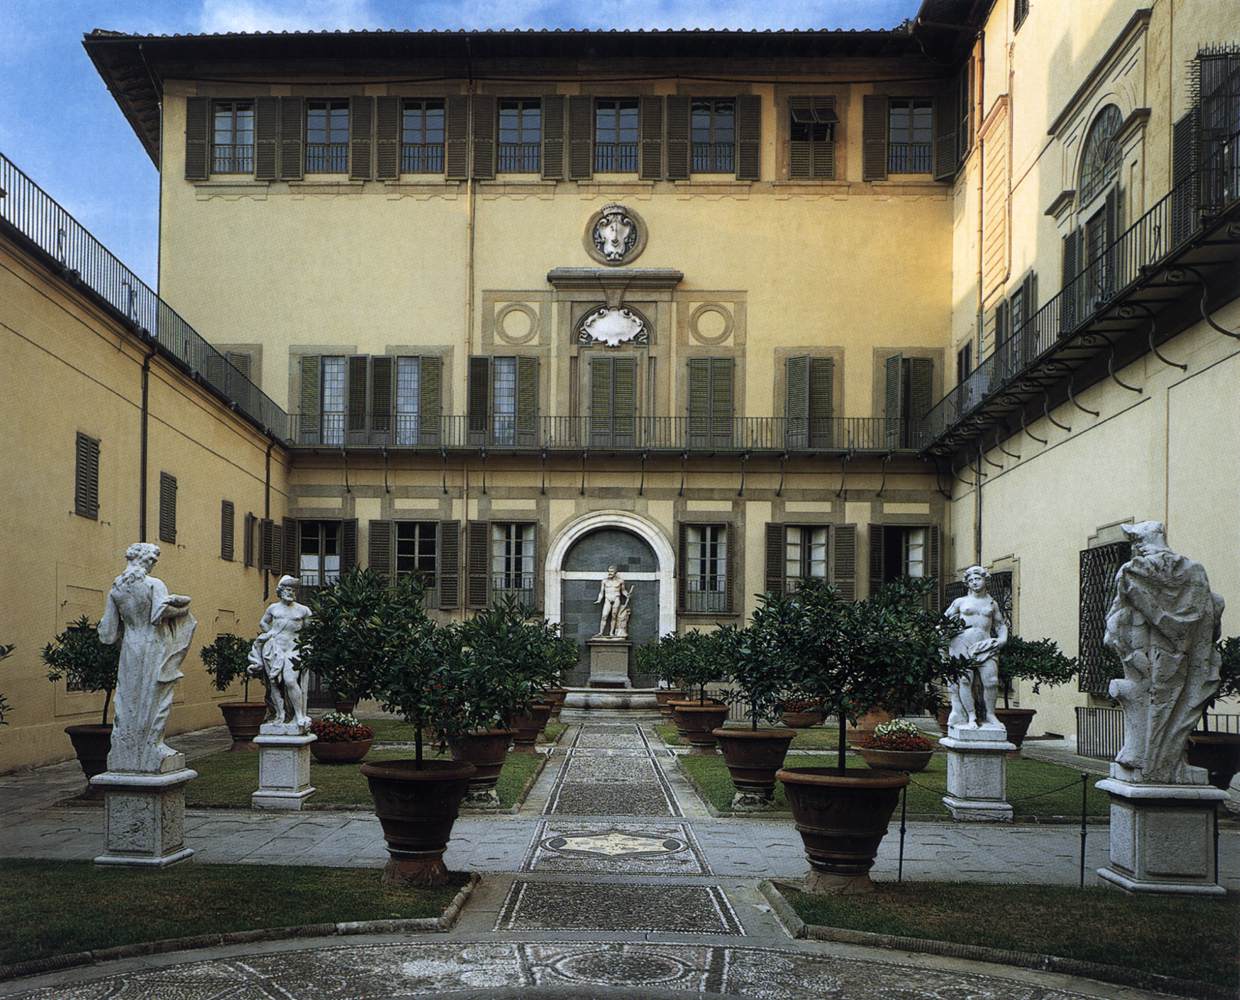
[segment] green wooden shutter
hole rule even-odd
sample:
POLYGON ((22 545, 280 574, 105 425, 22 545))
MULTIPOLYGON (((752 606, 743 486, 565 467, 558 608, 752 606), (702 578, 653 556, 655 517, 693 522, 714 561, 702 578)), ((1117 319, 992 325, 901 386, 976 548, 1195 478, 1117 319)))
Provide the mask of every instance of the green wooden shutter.
POLYGON ((612 358, 606 357, 591 357, 590 362, 590 442, 592 446, 612 444, 614 430, 614 426, 612 377, 613 373, 612 358))
POLYGON ((278 554, 280 562, 278 567, 273 567, 273 572, 300 577, 299 566, 300 540, 300 522, 291 518, 284 518, 278 538, 278 554))
POLYGON ((280 97, 279 165, 279 179, 301 179, 304 175, 304 135, 305 119, 304 100, 300 97, 280 97))
POLYGON ((270 543, 269 547, 270 557, 267 567, 267 571, 276 576, 281 575, 283 559, 286 553, 285 547, 285 533, 282 525, 269 522, 270 543))
POLYGON ((866 181, 882 180, 887 178, 888 143, 888 97, 881 95, 866 95, 863 99, 863 120, 862 135, 863 161, 862 178, 866 181))
POLYGON ((419 423, 420 427, 419 439, 421 443, 429 445, 440 443, 441 434, 442 386, 442 359, 437 356, 422 356, 419 363, 420 373, 419 423))
POLYGON ((904 362, 903 355, 895 354, 885 360, 885 435, 888 448, 898 448, 902 439, 905 420, 903 383, 904 362))
POLYGON ((914 357, 909 359, 909 412, 906 417, 910 423, 923 417, 933 403, 932 393, 933 389, 933 362, 931 358, 914 357))
POLYGON ((943 576, 941 562, 941 551, 940 530, 938 526, 930 525, 927 532, 928 537, 927 572, 935 578, 935 585, 929 597, 931 610, 941 612, 943 604, 943 576))
POLYGON ((440 521, 439 531, 438 574, 439 606, 440 610, 453 610, 460 606, 460 542, 461 524, 456 520, 440 521))
POLYGON ((1199 113, 1195 108, 1174 123, 1172 137, 1172 162, 1171 247, 1175 248, 1196 230, 1198 210, 1201 202, 1200 193, 1200 175, 1195 173, 1199 159, 1200 134, 1199 125, 1199 113))
POLYGON ((1081 270, 1081 263, 1083 236, 1082 230, 1078 228, 1066 234, 1063 240, 1062 273, 1061 287, 1067 292, 1061 297, 1061 328, 1063 333, 1074 331, 1080 317, 1080 304, 1085 281, 1075 281, 1081 270))
POLYGON ((1028 365, 1040 352, 1038 329, 1039 324, 1034 320, 1037 313, 1037 279, 1036 272, 1030 271, 1023 279, 1021 288, 1022 315, 1019 320, 1022 324, 1021 345, 1022 365, 1028 365))
POLYGON ((710 363, 710 439, 713 447, 729 447, 732 442, 732 419, 734 408, 734 363, 732 358, 711 358, 710 363))
POLYGON ((671 95, 666 98, 666 153, 667 161, 666 178, 671 179, 688 179, 690 175, 691 149, 690 115, 691 105, 689 96, 671 95))
POLYGON ((490 526, 487 521, 469 521, 467 527, 467 550, 466 555, 467 577, 467 606, 472 609, 485 608, 489 602, 490 526))
POLYGON ((340 525, 340 568, 342 573, 347 573, 355 569, 358 564, 358 521, 354 519, 343 519, 340 525))
POLYGON ((212 138, 211 101, 207 97, 187 97, 186 110, 186 131, 185 180, 207 180, 210 175, 212 138))
POLYGON ((830 358, 814 357, 809 363, 808 397, 809 419, 809 443, 812 448, 827 448, 832 446, 834 440, 833 427, 833 401, 834 361, 830 358))
POLYGON ((367 355, 356 355, 349 358, 347 373, 347 429, 350 434, 365 434, 367 423, 366 418, 369 360, 367 355))
POLYGON ((615 435, 616 447, 632 447, 636 441, 636 415, 637 361, 633 358, 614 358, 613 363, 613 416, 615 435))
POLYGON ((175 544, 177 531, 177 481, 175 477, 165 472, 160 472, 159 502, 159 537, 161 541, 175 544))
POLYGON ((834 525, 830 533, 832 569, 831 578, 841 597, 850 601, 856 601, 856 525, 834 525))
MULTIPOLYGON (((546 95, 541 100, 542 134, 541 169, 542 178, 558 180, 564 178, 565 144, 565 98, 560 95, 546 95)), ((575 97, 569 100, 581 100, 575 97)))
POLYGON ((224 356, 227 362, 245 378, 252 379, 252 354, 248 352, 227 351, 224 356))
POLYGON ((321 438, 321 355, 302 355, 299 360, 300 382, 299 392, 300 424, 299 442, 303 444, 318 444, 321 438))
POLYGON ((571 179, 587 179, 592 177, 593 167, 594 121, 594 100, 592 96, 584 95, 575 95, 568 98, 569 168, 568 174, 571 179))
POLYGON ((949 180, 954 177, 959 165, 958 148, 958 136, 959 124, 958 117, 957 80, 952 85, 947 92, 935 98, 933 110, 933 176, 935 180, 949 180))
POLYGON ((725 535, 724 544, 724 550, 726 554, 726 563, 724 577, 725 611, 730 614, 735 613, 737 605, 737 590, 741 580, 741 576, 737 562, 739 545, 734 523, 726 523, 722 529, 725 535))
POLYGON ((263 518, 259 523, 259 534, 260 538, 259 551, 259 569, 265 572, 273 566, 276 558, 275 551, 274 522, 267 518, 263 518))
POLYGON ((739 95, 735 101, 736 124, 735 135, 735 159, 737 180, 759 180, 761 175, 761 98, 757 95, 739 95))
POLYGON ((76 436, 75 453, 75 514, 97 521, 99 512, 99 441, 79 432, 76 436))
POLYGON ((392 430, 394 406, 394 360, 392 356, 383 355, 371 357, 370 428, 380 442, 386 441, 392 430))
POLYGON ((462 95, 455 95, 445 98, 445 176, 449 179, 463 180, 469 176, 469 97, 462 95))
POLYGON ((484 444, 488 439, 491 391, 491 358, 483 356, 474 356, 469 358, 467 399, 468 429, 471 444, 484 444))
POLYGON ((397 179, 400 175, 402 126, 402 112, 401 99, 397 97, 382 96, 375 98, 375 178, 383 180, 397 179))
POLYGON ((220 558, 226 561, 233 561, 235 552, 235 508, 233 502, 226 500, 221 500, 221 535, 220 558))
POLYGON ((258 97, 255 102, 255 177, 259 180, 275 180, 278 175, 279 144, 280 132, 280 97, 258 97))
MULTIPOLYGON (((835 125, 830 125, 827 139, 813 143, 812 177, 820 179, 834 179, 836 171, 835 158, 835 125)), ((835 109, 835 96, 813 97, 813 110, 822 117, 834 117, 835 109)))
POLYGON ((474 179, 493 179, 496 174, 496 154, 497 98, 491 95, 474 95, 471 99, 472 158, 471 172, 474 179))
POLYGON ((710 426, 711 400, 710 394, 711 370, 711 358, 689 358, 688 363, 688 427, 690 447, 701 448, 707 445, 710 426))
POLYGON ((368 526, 368 567, 375 574, 389 580, 394 578, 394 523, 389 520, 370 520, 368 526))
POLYGON ((534 447, 538 442, 538 394, 539 362, 537 357, 519 356, 516 363, 516 444, 521 447, 534 447))
POLYGON ((809 406, 809 358, 804 356, 787 358, 786 364, 785 410, 786 424, 786 446, 791 449, 805 448, 808 444, 810 411, 809 406))
POLYGON ((880 590, 884 583, 885 561, 885 547, 884 526, 877 524, 869 524, 869 593, 871 597, 880 590))
POLYGON ((243 520, 243 566, 252 567, 255 561, 254 536, 257 520, 251 512, 247 512, 243 520))
POLYGON ((1105 200, 1105 235, 1104 272, 1102 294, 1104 300, 1109 301, 1120 286, 1123 279, 1119 272, 1119 268, 1121 260, 1116 243, 1120 234, 1122 206, 1122 188, 1116 183, 1108 191, 1105 200))
POLYGON ((1000 380, 1006 379, 1012 373, 1013 361, 1011 354, 1011 346, 1008 341, 1010 313, 1008 300, 1002 300, 995 306, 994 313, 993 354, 995 355, 997 374, 1000 380))
POLYGON ((351 179, 369 180, 373 175, 372 152, 374 146, 375 98, 365 96, 350 96, 349 101, 349 175, 351 179))
POLYGON ((786 525, 767 523, 765 535, 765 591, 773 596, 782 596, 785 590, 786 548, 786 525))
MULTIPOLYGON (((789 177, 796 179, 813 177, 813 143, 807 140, 795 140, 789 139, 789 177)), ((789 123, 791 124, 794 114, 798 112, 808 114, 812 110, 811 97, 807 95, 789 97, 789 123)))
POLYGON ((677 598, 677 606, 679 611, 684 612, 687 607, 687 596, 689 568, 688 561, 687 525, 682 522, 678 525, 677 563, 676 568, 677 598))
POLYGON ((661 178, 663 174, 662 162, 663 144, 664 98, 659 96, 646 96, 639 99, 640 124, 639 129, 640 140, 639 151, 639 177, 643 180, 656 180, 661 178))

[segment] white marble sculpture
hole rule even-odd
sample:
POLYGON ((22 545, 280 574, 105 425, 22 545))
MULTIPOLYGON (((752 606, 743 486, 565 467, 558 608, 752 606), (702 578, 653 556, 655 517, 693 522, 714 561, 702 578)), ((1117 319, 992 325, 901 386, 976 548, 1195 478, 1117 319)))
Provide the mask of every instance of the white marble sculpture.
POLYGON ((615 565, 609 565, 606 576, 600 582, 600 590, 595 604, 603 604, 600 620, 600 626, 596 638, 626 638, 628 633, 630 591, 622 576, 620 576, 615 565))
POLYGON ((1170 550, 1162 522, 1147 521, 1122 528, 1132 542, 1132 558, 1121 567, 1116 576, 1116 594, 1107 615, 1104 644, 1115 652, 1123 666, 1124 677, 1110 682, 1109 694, 1121 703, 1124 714, 1124 741, 1116 760, 1127 781, 1166 784, 1197 784, 1186 760, 1187 738, 1220 682, 1220 655, 1215 644, 1220 636, 1223 599, 1212 591, 1202 565, 1170 550))
POLYGON ((960 617, 966 626, 950 643, 949 655, 968 658, 969 666, 948 688, 951 710, 948 721, 949 726, 964 729, 990 728, 1005 731, 995 712, 1000 686, 997 657, 998 653, 1008 640, 1008 626, 998 602, 987 592, 988 573, 982 566, 971 566, 963 573, 968 593, 952 602, 947 611, 948 617, 960 617), (973 694, 973 674, 979 674, 983 689, 983 704, 979 712, 973 694))
POLYGON ((308 694, 305 682, 305 668, 301 666, 297 639, 305 623, 311 616, 310 609, 296 601, 297 578, 284 575, 277 584, 278 601, 268 606, 260 622, 260 635, 254 640, 249 657, 249 674, 264 677, 268 694, 268 716, 259 731, 265 735, 299 735, 308 732, 311 721, 307 709, 308 694))
POLYGON ((175 683, 183 676, 180 667, 190 645, 197 623, 188 610, 191 598, 170 593, 163 582, 149 574, 161 554, 156 544, 138 542, 126 549, 127 568, 113 582, 97 632, 101 641, 110 644, 121 641, 117 686, 114 694, 114 719, 108 763, 109 772, 161 773, 179 753, 164 743, 164 734, 173 703, 175 683))
POLYGON ((624 343, 643 344, 648 343, 649 335, 644 319, 634 310, 621 307, 599 306, 584 316, 579 325, 579 342, 583 344, 601 344, 608 347, 617 347, 624 343))
POLYGON ((637 224, 624 206, 616 204, 608 204, 600 212, 591 234, 591 238, 597 250, 608 262, 622 263, 636 245, 638 239, 637 224))

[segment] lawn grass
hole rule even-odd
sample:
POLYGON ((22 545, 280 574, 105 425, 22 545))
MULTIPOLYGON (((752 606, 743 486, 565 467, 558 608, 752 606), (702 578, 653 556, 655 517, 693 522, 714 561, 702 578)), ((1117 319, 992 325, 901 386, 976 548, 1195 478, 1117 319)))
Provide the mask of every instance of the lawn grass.
MULTIPOLYGON (((191 807, 221 807, 249 809, 251 794, 258 788, 258 753, 222 752, 194 760, 192 766, 200 776, 186 786, 186 804, 191 807)), ((310 784, 317 790, 305 803, 305 808, 343 807, 372 808, 372 802, 367 782, 358 765, 344 764, 331 765, 318 763, 311 760, 310 784)), ((523 754, 509 753, 497 784, 497 793, 504 809, 515 805, 528 780, 536 773, 545 758, 540 754, 523 754)), ((369 762, 412 758, 413 751, 406 747, 370 750, 365 760, 369 762)), ((445 759, 446 755, 432 754, 428 755, 434 759, 445 759)))
MULTIPOLYGON (((838 743, 838 730, 832 725, 793 730, 796 734, 792 746, 793 750, 835 750, 838 743)), ((687 746, 688 743, 680 738, 674 725, 669 722, 656 725, 654 730, 668 746, 687 746)), ((933 739, 938 738, 926 733, 927 737, 933 739)))
MULTIPOLYGON (((1081 801, 1080 772, 1058 765, 1030 759, 1014 758, 1007 762, 1007 799, 1014 807, 1016 818, 1045 819, 1056 817, 1079 817, 1081 801)), ((701 756, 685 755, 677 758, 679 764, 706 800, 720 812, 729 811, 735 790, 722 756, 701 756)), ((913 774, 907 793, 907 811, 910 816, 946 817, 948 813, 940 798, 946 794, 946 754, 935 753, 927 771, 913 774)), ((1087 783, 1087 817, 1109 816, 1109 797, 1095 787, 1096 776, 1092 776, 1087 783)), ((834 758, 792 754, 784 762, 787 767, 832 767, 834 758)), ((775 810, 788 810, 783 784, 777 782, 774 803, 775 810)), ((850 769, 870 770, 860 759, 850 754, 847 762, 850 769)))
MULTIPOLYGON (((415 728, 410 724, 400 719, 385 719, 366 719, 362 721, 373 730, 375 743, 412 743, 415 739, 415 728)), ((540 742, 556 743, 566 728, 565 724, 550 721, 540 736, 540 742)))
POLYGON ((330 922, 439 917, 468 877, 454 875, 450 884, 442 888, 388 890, 381 885, 379 870, 289 866, 209 865, 190 863, 158 871, 94 866, 91 862, 0 860, 0 910, 6 917, 0 924, 0 964, 26 961, 55 955, 179 937, 330 922))
POLYGON ((1238 982, 1237 942, 1240 938, 1240 900, 1233 896, 1223 899, 1125 894, 1111 889, 1036 885, 995 885, 935 882, 880 883, 874 893, 860 896, 810 894, 784 890, 789 902, 806 923, 915 938, 940 940, 1122 966, 1156 974, 1206 982, 1235 989, 1238 982))

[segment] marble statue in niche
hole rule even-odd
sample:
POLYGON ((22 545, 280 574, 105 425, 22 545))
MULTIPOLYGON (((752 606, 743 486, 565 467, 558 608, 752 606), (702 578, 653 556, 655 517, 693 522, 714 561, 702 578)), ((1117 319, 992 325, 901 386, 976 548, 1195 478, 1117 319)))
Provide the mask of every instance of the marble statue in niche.
POLYGON ((963 576, 968 592, 963 596, 954 600, 947 610, 948 617, 959 617, 966 628, 953 638, 949 647, 949 656, 966 658, 969 664, 960 677, 948 685, 951 710, 948 721, 949 727, 974 729, 991 728, 1007 731, 995 714, 1000 685, 997 657, 1008 638, 1008 626, 998 602, 987 591, 989 574, 983 567, 974 565, 966 569, 963 576), (973 674, 977 672, 983 686, 983 702, 979 710, 973 695, 973 674))
POLYGON ((1110 681, 1109 695, 1119 701, 1124 713, 1124 740, 1116 760, 1128 781, 1165 784, 1197 784, 1186 758, 1188 736, 1219 684, 1221 657, 1215 645, 1220 636, 1224 600, 1212 591, 1202 565, 1169 549, 1163 524, 1152 520, 1122 527, 1132 543, 1132 557, 1117 571, 1115 596, 1107 615, 1104 642, 1120 659, 1125 677, 1110 681))
POLYGON ((616 565, 610 565, 601 583, 598 597, 594 603, 603 605, 597 638, 627 638, 629 621, 631 616, 631 590, 617 570, 616 565))
POLYGON ((305 680, 305 669, 299 662, 298 636, 312 612, 308 607, 296 601, 297 578, 286 575, 277 584, 278 601, 268 606, 260 622, 260 633, 253 643, 249 657, 249 674, 264 678, 268 694, 268 716, 261 728, 262 733, 272 735, 299 735, 308 732, 310 724, 307 708, 308 696, 305 680))
POLYGON ((190 596, 170 594, 164 582, 150 575, 160 555, 159 546, 141 541, 129 546, 125 554, 128 565, 112 584, 98 629, 99 639, 106 644, 121 643, 108 769, 112 772, 158 773, 166 768, 165 762, 181 756, 164 742, 164 733, 172 707, 176 682, 183 676, 180 667, 188 650, 197 624, 189 610, 190 596))
POLYGON ((624 206, 617 204, 608 204, 601 211, 591 233, 591 239, 599 254, 610 263, 622 263, 633 250, 638 241, 638 225, 624 206))

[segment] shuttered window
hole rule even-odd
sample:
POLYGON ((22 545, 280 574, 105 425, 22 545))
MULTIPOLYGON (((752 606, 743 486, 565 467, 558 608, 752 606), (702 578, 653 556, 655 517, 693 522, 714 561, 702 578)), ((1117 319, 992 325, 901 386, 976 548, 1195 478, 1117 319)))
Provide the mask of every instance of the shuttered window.
POLYGON ((341 356, 322 357, 321 391, 319 396, 321 409, 320 432, 320 440, 324 445, 344 445, 347 392, 346 387, 346 358, 341 356))
POLYGON ((590 439, 592 447, 632 447, 635 442, 636 428, 636 400, 637 362, 636 358, 592 357, 590 361, 590 439))
POLYGON ((472 357, 469 362, 468 417, 470 441, 475 444, 489 444, 502 447, 531 447, 537 443, 538 417, 538 358, 522 357, 472 357))
POLYGON ((395 525, 394 568, 397 577, 414 577, 420 581, 428 593, 427 604, 435 604, 434 595, 438 581, 437 576, 439 552, 438 537, 438 523, 433 521, 397 521, 395 525))
POLYGON ((426 589, 425 600, 427 607, 454 608, 459 602, 459 522, 373 520, 369 522, 368 567, 381 577, 416 577, 426 589))
POLYGON ((855 525, 837 525, 832 527, 831 553, 831 580, 843 599, 851 601, 856 600, 856 538, 857 530, 855 525))
POLYGON ((373 175, 373 160, 375 113, 375 98, 367 96, 351 96, 348 101, 349 129, 349 175, 351 179, 362 180, 370 179, 373 175))
POLYGON ((247 511, 243 524, 243 563, 245 567, 253 567, 255 563, 255 536, 258 520, 253 513, 247 511))
POLYGON ((729 588, 729 526, 725 524, 682 524, 680 572, 682 577, 681 597, 681 610, 691 613, 727 613, 732 609, 729 588))
POLYGON ((95 520, 99 518, 99 463, 100 441, 78 431, 76 435, 75 450, 74 509, 76 515, 95 520))
POLYGON ((401 173, 425 173, 438 174, 444 172, 445 114, 444 100, 426 99, 418 100, 406 99, 403 103, 401 120, 400 163, 401 173))
POLYGON ((250 100, 232 100, 228 101, 213 101, 212 106, 211 172, 221 174, 251 174, 254 169, 254 102, 250 100))
MULTIPOLYGON (((279 105, 279 177, 285 180, 302 179, 307 168, 306 139, 306 103, 302 97, 278 97, 279 105)), ((344 102, 339 102, 344 109, 344 122, 336 131, 340 137, 339 170, 343 172, 347 155, 347 109, 344 102)))
POLYGON ((680 95, 669 95, 665 100, 666 140, 666 177, 672 180, 689 179, 692 157, 691 128, 691 117, 692 105, 689 97, 680 95))
POLYGON ((160 472, 159 501, 159 539, 164 542, 175 544, 177 532, 177 481, 175 477, 165 472, 160 472))
POLYGON ((349 101, 341 99, 329 100, 306 100, 306 110, 305 173, 344 173, 348 170, 349 148, 349 101))
POLYGON ((397 445, 409 446, 439 443, 439 414, 441 360, 437 357, 399 357, 395 359, 394 418, 394 440, 397 445))
POLYGON ((638 170, 639 103, 637 98, 609 98, 595 100, 594 143, 593 166, 595 171, 632 173, 638 170))
POLYGON ((490 522, 490 576, 491 600, 503 596, 512 596, 531 608, 535 603, 535 545, 536 525, 532 523, 504 522, 490 522))
POLYGON ((470 98, 463 95, 454 95, 445 99, 445 176, 450 179, 466 179, 470 174, 469 154, 469 142, 470 98))
POLYGON ((785 529, 784 548, 784 585, 786 591, 791 592, 796 590, 804 580, 812 579, 825 580, 828 575, 828 539, 829 529, 825 526, 787 525, 785 529))
POLYGON ((498 172, 535 173, 540 171, 542 134, 542 114, 541 101, 537 98, 499 100, 498 114, 498 172))
POLYGON ((296 547, 298 554, 297 574, 302 587, 311 589, 329 585, 338 581, 341 571, 341 534, 339 521, 307 521, 298 522, 297 531, 298 539, 296 547))
POLYGON ((235 508, 233 502, 226 500, 221 501, 221 537, 220 558, 227 561, 233 561, 235 550, 235 508))
POLYGON ((729 447, 733 438, 734 389, 733 358, 691 358, 688 362, 688 431, 690 447, 729 447))
POLYGON ((939 582, 930 599, 930 606, 937 611, 941 606, 942 586, 940 532, 936 525, 899 526, 871 524, 869 528, 870 544, 870 594, 874 594, 886 583, 905 577, 916 579, 933 578, 939 582))
POLYGON ((835 441, 833 412, 834 360, 829 357, 790 357, 786 363, 786 440, 788 448, 831 448, 835 441))
MULTIPOLYGON (((542 97, 541 175, 544 179, 555 180, 563 179, 565 175, 566 133, 566 98, 560 95, 552 94, 542 97)), ((589 160, 588 143, 583 156, 584 163, 588 168, 589 160)), ((582 144, 578 140, 578 148, 582 144)), ((580 96, 577 101, 583 100, 580 96)))
POLYGON ((927 98, 889 98, 888 103, 888 173, 928 173, 932 171, 933 139, 933 102, 927 98))
POLYGON ((830 580, 845 600, 855 600, 856 546, 856 528, 852 525, 829 526, 768 524, 766 528, 765 575, 765 588, 767 592, 777 595, 795 591, 806 579, 830 580))
POLYGON ((691 169, 693 173, 733 173, 736 165, 737 119, 735 98, 694 98, 691 104, 690 138, 691 144, 691 169))
POLYGON ((789 176, 795 179, 833 179, 835 175, 835 128, 838 120, 833 96, 798 96, 789 98, 790 125, 789 176))
POLYGON ((862 133, 863 159, 862 178, 866 181, 884 180, 887 176, 888 165, 888 98, 882 95, 864 95, 863 100, 863 124, 862 133))
POLYGON ((655 96, 644 96, 639 100, 640 122, 639 177, 644 180, 655 180, 663 176, 664 112, 664 98, 655 96))
POLYGON ((916 446, 915 433, 918 422, 933 403, 933 361, 927 358, 907 357, 897 354, 887 358, 885 362, 885 431, 887 446, 891 448, 907 448, 916 446))

